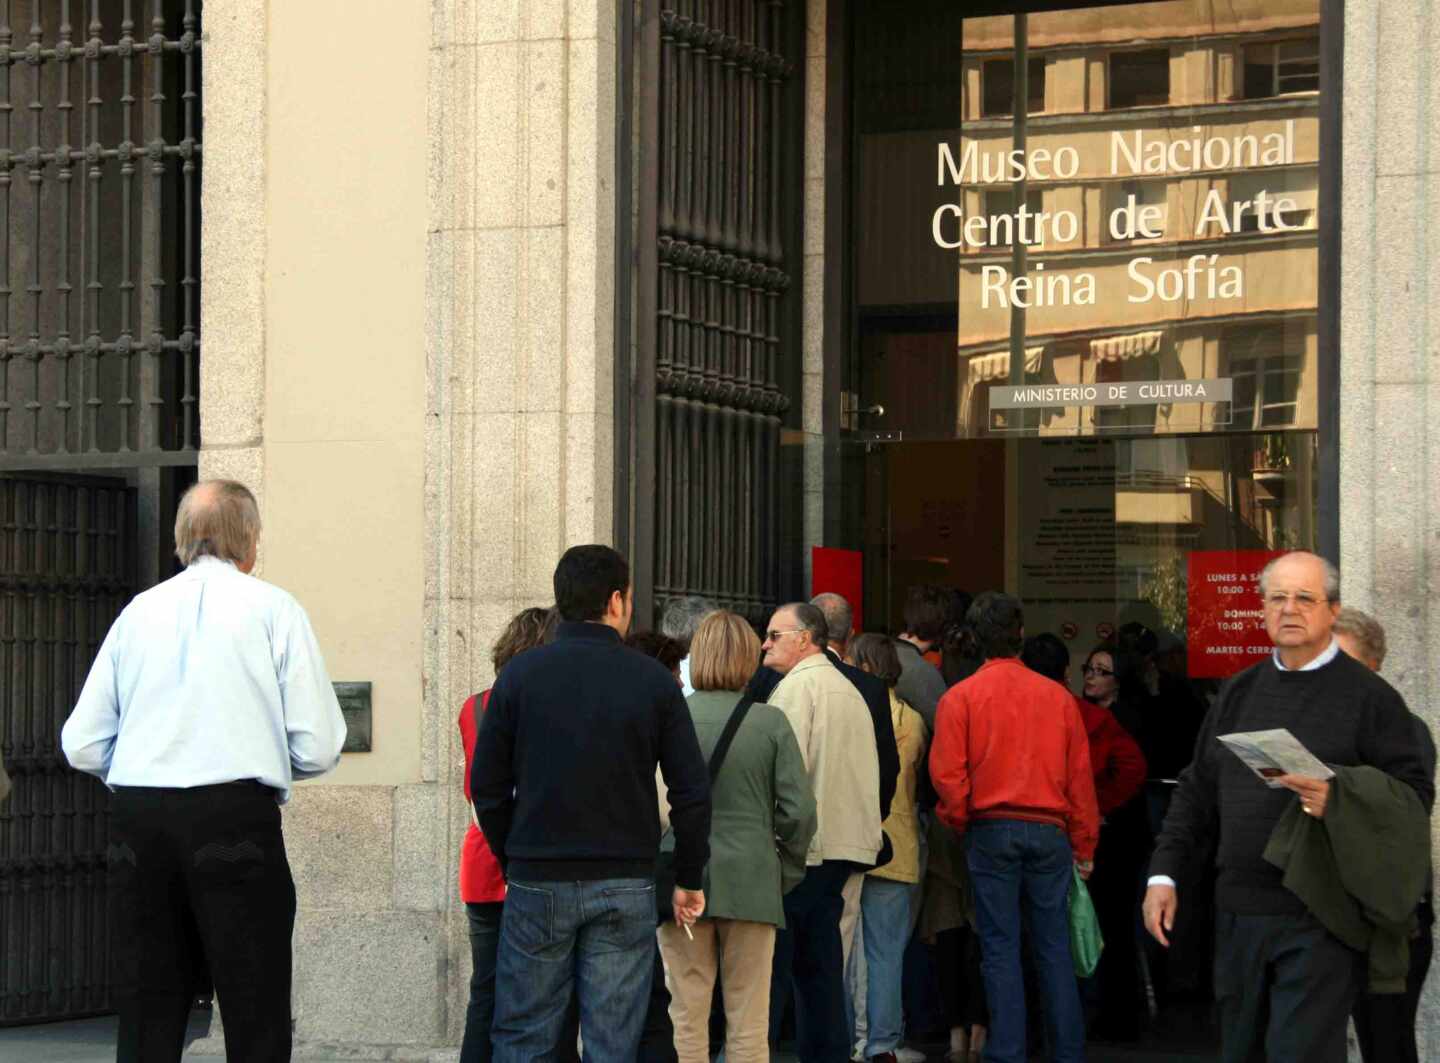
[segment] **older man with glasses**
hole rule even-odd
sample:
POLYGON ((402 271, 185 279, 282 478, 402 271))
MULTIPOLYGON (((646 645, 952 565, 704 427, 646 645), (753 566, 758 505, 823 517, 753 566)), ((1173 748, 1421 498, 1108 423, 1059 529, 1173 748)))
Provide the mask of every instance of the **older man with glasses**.
POLYGON ((765 634, 763 664, 783 677, 767 700, 784 713, 795 733, 816 800, 818 827, 808 850, 806 877, 784 900, 785 928, 777 935, 772 983, 771 1038, 777 1040, 786 992, 792 985, 796 1004, 796 1037, 798 1057, 805 1063, 846 1063, 851 1052, 846 1028, 840 927, 845 882, 856 867, 873 867, 882 845, 879 759, 872 721, 864 699, 825 654, 828 632, 825 616, 815 605, 796 602, 777 609, 765 634))
POLYGON ((1427 810, 1433 798, 1433 785, 1403 698, 1365 666, 1342 652, 1333 630, 1340 610, 1339 574, 1333 563, 1301 550, 1274 559, 1261 574, 1260 593, 1274 656, 1234 676, 1222 689, 1199 737, 1193 763, 1184 771, 1156 847, 1144 908, 1147 930, 1165 946, 1179 903, 1175 884, 1190 857, 1218 843, 1216 982, 1226 1063, 1256 1060, 1337 1063, 1346 1059, 1346 1022, 1364 979, 1365 957, 1336 938, 1286 885, 1282 871, 1263 856, 1276 826, 1298 798, 1304 815, 1323 819, 1331 797, 1332 781, 1289 775, 1280 777, 1281 788, 1270 788, 1216 740, 1220 734, 1286 728, 1321 761, 1335 768, 1370 766, 1409 786, 1427 810))

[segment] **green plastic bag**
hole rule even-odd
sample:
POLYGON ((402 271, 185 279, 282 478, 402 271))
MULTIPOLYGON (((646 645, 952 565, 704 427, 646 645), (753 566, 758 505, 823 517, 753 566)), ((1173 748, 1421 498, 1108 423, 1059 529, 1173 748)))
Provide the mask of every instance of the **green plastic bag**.
POLYGON ((1104 943, 1095 909, 1087 888, 1076 867, 1072 872, 1073 877, 1068 903, 1070 943, 1075 972, 1080 977, 1091 977, 1097 969, 1104 943))

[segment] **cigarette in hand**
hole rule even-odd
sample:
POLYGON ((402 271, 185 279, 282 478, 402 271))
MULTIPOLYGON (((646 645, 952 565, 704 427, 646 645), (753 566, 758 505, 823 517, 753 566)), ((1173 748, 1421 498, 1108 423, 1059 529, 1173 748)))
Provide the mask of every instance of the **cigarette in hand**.
POLYGON ((689 924, 681 924, 686 934, 688 939, 693 942, 693 934, 691 931, 689 924))

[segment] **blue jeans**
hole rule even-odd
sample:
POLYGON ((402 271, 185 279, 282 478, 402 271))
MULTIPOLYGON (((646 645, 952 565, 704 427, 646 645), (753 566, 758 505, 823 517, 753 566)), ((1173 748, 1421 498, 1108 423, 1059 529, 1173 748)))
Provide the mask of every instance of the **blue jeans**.
POLYGON ((501 925, 501 906, 497 903, 466 903, 472 956, 472 972, 460 1063, 490 1063, 492 1056, 490 1037, 494 1011, 496 964, 501 925))
POLYGON ((495 1017, 492 1031, 493 1057, 498 1063, 527 1063, 556 1056, 571 991, 577 996, 585 1060, 600 1063, 634 1063, 649 1001, 656 944, 654 882, 648 879, 611 879, 579 882, 509 882, 504 911, 497 963, 495 1017))
POLYGON ((965 838, 968 867, 971 875, 982 954, 981 967, 991 1019, 984 1059, 989 1063, 1023 1063, 1027 1059, 1025 994, 1021 957, 1022 924, 1028 928, 1054 1063, 1080 1063, 1084 1058, 1084 1020, 1069 946, 1068 896, 1073 874, 1073 853, 1065 833, 1055 825, 1018 820, 983 820, 970 823, 965 838))
POLYGON ((866 875, 861 900, 861 920, 866 968, 866 1017, 867 1041, 865 1052, 867 1058, 894 1051, 900 1046, 903 1030, 902 991, 903 956, 909 939, 912 885, 866 875))

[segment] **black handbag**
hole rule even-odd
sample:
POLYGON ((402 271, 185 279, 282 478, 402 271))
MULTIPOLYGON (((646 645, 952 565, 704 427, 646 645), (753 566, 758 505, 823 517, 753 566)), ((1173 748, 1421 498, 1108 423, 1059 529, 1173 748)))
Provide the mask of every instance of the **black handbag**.
MULTIPOLYGON (((662 849, 657 856, 655 876, 655 893, 657 909, 657 926, 673 920, 673 895, 676 885, 674 851, 662 849)), ((710 782, 712 789, 735 734, 754 701, 750 696, 743 696, 733 710, 709 759, 708 765, 710 782)), ((672 830, 667 827, 667 836, 672 830)))

